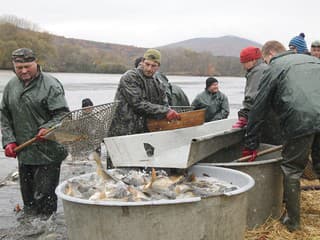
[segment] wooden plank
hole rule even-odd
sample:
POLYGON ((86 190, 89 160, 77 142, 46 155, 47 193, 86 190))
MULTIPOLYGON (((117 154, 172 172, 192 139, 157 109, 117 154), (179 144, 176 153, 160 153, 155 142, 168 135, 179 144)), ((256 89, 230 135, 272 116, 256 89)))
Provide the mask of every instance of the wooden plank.
POLYGON ((175 120, 169 121, 166 119, 154 120, 156 119, 148 119, 147 122, 147 126, 150 132, 159 131, 170 130, 189 127, 201 125, 204 123, 205 119, 205 109, 202 109, 198 110, 179 113, 179 114, 181 116, 181 120, 175 120))

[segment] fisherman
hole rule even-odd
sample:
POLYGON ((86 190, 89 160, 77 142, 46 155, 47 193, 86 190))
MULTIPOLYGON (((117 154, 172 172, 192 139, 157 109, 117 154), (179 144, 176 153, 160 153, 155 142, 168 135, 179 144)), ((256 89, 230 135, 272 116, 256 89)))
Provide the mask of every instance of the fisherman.
POLYGON ((285 47, 280 43, 276 41, 269 41, 262 47, 262 55, 267 64, 271 67, 265 73, 261 81, 260 90, 250 111, 246 134, 244 151, 254 159, 256 156, 256 150, 259 146, 258 135, 261 126, 269 110, 273 109, 280 119, 281 127, 285 141, 283 145, 282 155, 283 159, 281 166, 284 176, 284 197, 286 212, 282 218, 282 222, 290 232, 300 229, 300 178, 308 161, 307 157, 310 148, 314 168, 319 178, 320 170, 320 106, 319 102, 320 96, 320 60, 310 56, 302 54, 295 54, 291 51, 286 51, 285 47))
POLYGON ((268 68, 268 65, 262 61, 261 56, 261 52, 259 48, 251 46, 241 49, 240 56, 240 61, 246 71, 246 76, 245 74, 246 82, 245 89, 244 93, 243 108, 239 110, 238 115, 238 120, 233 126, 233 128, 242 128, 247 125, 248 119, 248 114, 254 102, 255 97, 257 93, 259 84, 264 71, 268 68))
MULTIPOLYGON (((253 105, 263 73, 267 70, 269 66, 263 62, 260 48, 251 46, 243 48, 240 53, 240 61, 246 71, 246 76, 245 74, 246 81, 243 104, 243 108, 239 110, 238 115, 238 121, 231 127, 236 128, 242 128, 246 126, 248 121, 248 116, 249 112, 253 105)), ((273 111, 271 110, 268 115, 261 130, 261 142, 276 145, 282 144, 282 138, 280 129, 279 120, 273 111)))
MULTIPOLYGON (((155 78, 159 80, 165 87, 169 106, 190 106, 190 103, 188 98, 184 91, 183 92, 182 88, 175 84, 170 83, 168 78, 167 78, 163 72, 157 71, 155 74, 155 78)), ((143 60, 143 57, 140 57, 135 60, 135 67, 137 68, 143 60)))
POLYGON ((61 162, 65 159, 68 154, 65 148, 56 142, 44 139, 47 130, 59 123, 60 118, 69 111, 62 84, 55 78, 48 74, 42 72, 33 51, 27 48, 20 48, 12 52, 12 61, 15 75, 7 84, 4 89, 0 108, 1 114, 1 122, 2 142, 6 157, 18 158, 20 186, 24 205, 23 211, 23 216, 38 215, 43 215, 47 217, 57 210, 57 197, 55 193, 55 189, 59 183, 60 169, 61 162), (16 147, 36 136, 37 141, 18 152, 14 151, 16 147))
POLYGON ((314 56, 318 58, 320 58, 320 41, 318 40, 313 42, 312 41, 311 48, 311 52, 310 52, 312 56, 314 56))
POLYGON ((161 53, 155 49, 148 49, 144 54, 141 66, 128 71, 122 76, 116 92, 115 100, 120 102, 119 103, 115 111, 114 117, 111 124, 109 132, 109 136, 117 136, 141 133, 148 132, 147 125, 147 118, 160 119, 166 118, 169 121, 179 119, 180 115, 174 110, 169 108, 164 86, 158 80, 154 78, 154 74, 158 71, 161 61, 161 53))
POLYGON ((217 79, 213 77, 210 77, 206 79, 206 86, 205 90, 196 96, 191 105, 197 110, 198 109, 206 109, 205 120, 205 122, 207 122, 224 119, 227 118, 230 112, 228 100, 227 96, 219 90, 219 83, 217 79))

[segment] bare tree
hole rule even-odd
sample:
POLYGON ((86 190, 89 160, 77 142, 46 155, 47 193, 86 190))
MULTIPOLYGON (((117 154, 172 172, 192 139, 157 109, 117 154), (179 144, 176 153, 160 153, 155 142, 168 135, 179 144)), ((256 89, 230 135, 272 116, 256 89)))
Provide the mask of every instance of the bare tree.
POLYGON ((41 29, 37 24, 33 23, 32 22, 22 18, 19 18, 13 15, 3 15, 1 16, 0 17, 0 24, 3 23, 9 23, 17 27, 34 31, 41 31, 41 29))

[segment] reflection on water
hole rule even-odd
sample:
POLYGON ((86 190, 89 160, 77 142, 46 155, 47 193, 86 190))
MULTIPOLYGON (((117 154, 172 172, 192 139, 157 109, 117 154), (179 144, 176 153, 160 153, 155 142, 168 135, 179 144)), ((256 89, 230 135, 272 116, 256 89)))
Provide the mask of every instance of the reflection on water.
MULTIPOLYGON (((63 84, 66 92, 66 97, 71 110, 77 109, 81 107, 81 100, 84 98, 91 98, 95 104, 101 104, 113 101, 114 95, 121 76, 120 74, 98 74, 76 73, 50 73, 55 77, 59 79, 63 84)), ((231 77, 217 77, 220 85, 220 90, 228 96, 231 110, 230 117, 237 117, 237 112, 241 107, 243 96, 245 82, 245 78, 231 77)), ((206 77, 188 76, 168 76, 170 82, 179 85, 186 93, 191 103, 195 96, 199 93, 204 90, 206 77)), ((2 92, 4 87, 7 82, 14 74, 12 71, 0 71, 0 97, 2 97, 2 92)))

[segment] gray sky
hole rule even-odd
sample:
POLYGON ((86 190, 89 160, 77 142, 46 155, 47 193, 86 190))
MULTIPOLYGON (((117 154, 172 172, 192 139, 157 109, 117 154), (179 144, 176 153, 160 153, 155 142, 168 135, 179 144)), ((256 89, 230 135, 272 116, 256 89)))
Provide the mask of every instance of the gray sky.
POLYGON ((52 1, 38 0, 23 1, 19 0, 11 0, 9 1, 1 1, 0 8, 0 15, 13 15, 31 21, 50 33, 63 36, 105 42, 132 45, 140 47, 154 47, 198 37, 218 37, 226 35, 234 35, 256 41, 262 44, 269 40, 277 40, 287 46, 290 39, 301 32, 305 32, 308 49, 313 40, 320 39, 319 16, 320 0, 301 1, 260 0, 217 0, 163 0, 157 1, 135 0, 86 0, 56 0, 52 1))

